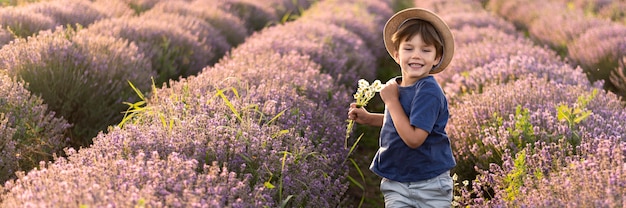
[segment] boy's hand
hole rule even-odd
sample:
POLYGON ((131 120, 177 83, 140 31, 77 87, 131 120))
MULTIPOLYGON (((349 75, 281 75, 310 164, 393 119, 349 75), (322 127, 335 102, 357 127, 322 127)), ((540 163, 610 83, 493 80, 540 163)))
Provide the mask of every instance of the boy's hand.
POLYGON ((350 106, 348 113, 348 119, 353 120, 358 123, 361 124, 366 124, 367 120, 367 115, 370 113, 362 107, 357 107, 357 104, 355 103, 351 103, 350 106))
POLYGON ((399 100, 399 96, 398 83, 394 80, 396 79, 392 79, 388 81, 380 92, 380 95, 383 102, 386 103, 393 101, 397 101, 399 100))

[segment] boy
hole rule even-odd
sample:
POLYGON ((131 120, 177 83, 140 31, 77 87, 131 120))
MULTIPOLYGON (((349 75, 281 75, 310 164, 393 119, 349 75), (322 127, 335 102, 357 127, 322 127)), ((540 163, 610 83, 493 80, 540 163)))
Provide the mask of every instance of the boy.
POLYGON ((387 51, 399 65, 401 69, 401 77, 392 78, 380 92, 381 98, 385 104, 385 114, 367 112, 364 108, 358 108, 352 103, 347 117, 360 124, 382 127, 379 140, 380 147, 373 159, 370 169, 382 178, 380 188, 385 200, 385 207, 451 207, 453 182, 449 172, 456 164, 445 129, 449 117, 447 100, 440 86, 431 75, 443 71, 450 62, 454 52, 454 42, 453 37, 446 23, 439 17, 430 11, 419 8, 411 8, 399 12, 390 18, 384 27, 383 38, 387 51))

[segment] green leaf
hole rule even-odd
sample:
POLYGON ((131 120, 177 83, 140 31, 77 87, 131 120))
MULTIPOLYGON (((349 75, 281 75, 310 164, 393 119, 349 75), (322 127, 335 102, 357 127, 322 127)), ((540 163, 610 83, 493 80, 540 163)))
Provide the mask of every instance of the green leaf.
POLYGON ((354 177, 348 176, 347 176, 350 181, 351 182, 361 189, 364 190, 364 186, 353 178, 354 177))
POLYGON ((265 187, 270 189, 274 189, 275 187, 273 184, 268 181, 264 183, 264 185, 265 187))
POLYGON ((281 202, 281 206, 279 207, 283 208, 286 207, 288 203, 293 196, 294 195, 289 195, 288 197, 281 202))
POLYGON ((566 105, 559 105, 557 108, 557 116, 558 120, 568 120, 568 119, 570 115, 570 110, 568 106, 566 105))
POLYGON ((574 122, 576 123, 580 123, 581 121, 585 119, 589 116, 590 116, 592 112, 590 111, 583 111, 585 112, 581 112, 581 114, 575 118, 574 122))
MULTIPOLYGON (((223 90, 218 90, 216 94, 220 96, 229 108, 237 118, 240 122, 243 122, 243 120, 241 116, 237 110, 227 97, 223 94, 223 90)), ((235 93, 236 94, 237 94, 236 90, 235 93)))

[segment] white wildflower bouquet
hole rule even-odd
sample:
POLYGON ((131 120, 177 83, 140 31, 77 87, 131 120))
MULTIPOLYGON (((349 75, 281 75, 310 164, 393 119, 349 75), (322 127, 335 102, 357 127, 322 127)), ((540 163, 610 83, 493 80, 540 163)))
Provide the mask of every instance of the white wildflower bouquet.
MULTIPOLYGON (((358 88, 354 96, 355 102, 359 108, 361 107, 365 107, 370 100, 374 97, 376 92, 382 91, 383 85, 380 80, 376 80, 370 84, 369 82, 361 78, 358 82, 358 88)), ((348 122, 346 135, 345 142, 347 148, 348 139, 354 127, 354 120, 348 119, 347 122, 348 122)))

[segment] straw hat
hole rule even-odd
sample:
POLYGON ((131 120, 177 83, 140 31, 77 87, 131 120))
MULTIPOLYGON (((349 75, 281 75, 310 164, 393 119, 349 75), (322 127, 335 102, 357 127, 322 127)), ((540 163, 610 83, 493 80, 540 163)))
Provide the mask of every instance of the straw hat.
POLYGON ((447 24, 437 15, 431 11, 421 8, 410 8, 401 11, 393 15, 384 26, 383 35, 385 46, 389 54, 393 57, 396 50, 391 39, 394 33, 398 30, 400 26, 408 20, 415 19, 421 19, 429 22, 434 26, 443 42, 443 56, 439 64, 434 67, 430 72, 430 74, 438 73, 444 70, 448 66, 452 59, 454 52, 454 38, 447 24))

